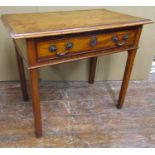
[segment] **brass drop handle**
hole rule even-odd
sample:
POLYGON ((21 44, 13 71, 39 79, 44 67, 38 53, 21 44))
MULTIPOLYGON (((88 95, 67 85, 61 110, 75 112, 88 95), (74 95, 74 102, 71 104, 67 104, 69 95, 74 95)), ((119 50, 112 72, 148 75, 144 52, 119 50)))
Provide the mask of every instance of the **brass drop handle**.
POLYGON ((67 51, 63 53, 57 53, 55 54, 59 57, 61 57, 69 53, 69 51, 67 51))
POLYGON ((128 34, 125 34, 123 37, 123 41, 121 42, 119 42, 119 40, 117 36, 113 36, 112 39, 115 43, 116 45, 120 47, 124 45, 125 44, 127 39, 129 38, 128 34))
POLYGON ((72 42, 68 42, 66 45, 66 51, 62 53, 58 53, 57 51, 56 55, 59 57, 61 57, 69 53, 68 49, 69 50, 73 48, 73 43, 72 42))
POLYGON ((68 42, 66 45, 66 51, 62 53, 58 53, 57 51, 56 55, 59 57, 61 57, 69 53, 68 49, 69 50, 73 48, 73 43, 72 42, 68 42))
POLYGON ((69 53, 68 49, 69 51, 72 47, 73 49, 73 43, 72 42, 68 42, 66 45, 66 48, 65 46, 66 51, 62 53, 63 52, 58 52, 57 49, 56 45, 52 45, 49 47, 49 51, 52 52, 56 53, 55 52, 57 53, 55 54, 59 57, 61 57, 69 53))

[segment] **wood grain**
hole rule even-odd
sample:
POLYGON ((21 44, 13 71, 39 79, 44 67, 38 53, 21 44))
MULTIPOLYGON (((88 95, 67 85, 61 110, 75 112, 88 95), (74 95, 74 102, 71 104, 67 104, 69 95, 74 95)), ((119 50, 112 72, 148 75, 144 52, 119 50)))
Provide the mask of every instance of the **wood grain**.
MULTIPOLYGON (((30 82, 31 94, 33 109, 34 118, 35 134, 37 138, 41 137, 42 135, 42 120, 41 111, 40 102, 39 85, 39 75, 37 67, 36 69, 31 69, 29 70, 30 82)), ((36 63, 35 52, 34 41, 31 39, 27 39, 27 46, 28 52, 27 50, 28 56, 29 64, 34 64, 36 63)))
POLYGON ((58 39, 53 38, 53 39, 48 38, 46 39, 40 39, 36 42, 37 54, 38 59, 40 60, 43 58, 48 60, 54 58, 58 58, 57 53, 61 54, 68 53, 65 55, 72 54, 78 54, 87 51, 99 50, 103 49, 103 50, 107 49, 114 48, 118 47, 114 41, 112 39, 113 35, 114 36, 118 37, 120 43, 123 42, 123 38, 126 34, 127 35, 130 37, 124 42, 126 43, 122 46, 133 46, 137 29, 138 28, 132 28, 134 29, 123 30, 119 30, 107 31, 95 32, 91 34, 87 35, 87 34, 76 35, 73 37, 69 37, 65 36, 64 38, 62 37, 58 39), (73 44, 73 48, 69 49, 66 49, 66 46, 68 42, 71 42, 73 44), (56 45, 57 51, 53 52, 50 51, 49 48, 54 45, 55 47, 56 45), (91 44, 91 40, 94 38, 96 38, 96 46, 92 46, 91 44))
POLYGON ((2 19, 7 27, 12 38, 29 38, 40 37, 64 34, 84 32, 96 30, 96 29, 100 30, 116 28, 132 26, 140 25, 149 23, 153 22, 151 20, 132 16, 119 13, 110 11, 103 9, 98 9, 94 10, 76 11, 59 12, 37 13, 15 14, 2 15, 2 19))
POLYGON ((51 60, 50 58, 49 60, 45 59, 47 61, 42 60, 38 62, 37 61, 35 65, 32 65, 28 66, 28 69, 31 69, 44 67, 48 66, 55 65, 63 63, 68 62, 80 61, 81 60, 90 58, 98 56, 102 56, 109 55, 115 53, 121 52, 133 49, 137 49, 137 47, 134 47, 126 46, 124 47, 116 48, 104 50, 99 50, 91 52, 87 51, 81 54, 75 55, 71 55, 55 59, 51 60))

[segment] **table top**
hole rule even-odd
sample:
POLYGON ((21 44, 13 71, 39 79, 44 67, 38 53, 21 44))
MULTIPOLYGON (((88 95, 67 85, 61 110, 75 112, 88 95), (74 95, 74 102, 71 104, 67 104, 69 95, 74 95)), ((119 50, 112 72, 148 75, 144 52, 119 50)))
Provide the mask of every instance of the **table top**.
POLYGON ((8 14, 2 15, 2 19, 4 23, 8 29, 11 36, 11 37, 15 39, 20 38, 32 38, 48 36, 64 34, 76 33, 97 30, 103 30, 123 27, 140 25, 149 23, 153 22, 151 20, 132 16, 111 11, 103 9, 95 9, 93 10, 87 10, 73 11, 57 12, 35 13, 13 14, 8 14))

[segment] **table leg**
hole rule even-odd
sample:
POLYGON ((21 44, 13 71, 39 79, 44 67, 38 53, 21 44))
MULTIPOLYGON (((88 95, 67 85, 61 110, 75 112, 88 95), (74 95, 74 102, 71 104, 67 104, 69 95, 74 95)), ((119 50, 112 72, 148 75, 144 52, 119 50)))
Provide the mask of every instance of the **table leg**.
POLYGON ((41 137, 42 135, 42 127, 41 112, 40 102, 39 87, 38 73, 38 69, 30 69, 29 72, 30 72, 30 76, 31 90, 32 99, 33 109, 34 118, 35 128, 35 133, 37 138, 41 137))
POLYGON ((135 56, 136 54, 137 49, 133 49, 135 50, 129 50, 128 52, 128 56, 125 70, 122 84, 120 92, 118 101, 117 108, 122 108, 124 102, 127 89, 130 77, 132 70, 133 65, 135 56))
POLYGON ((29 99, 28 93, 27 90, 26 82, 24 69, 23 60, 21 56, 19 54, 17 50, 16 48, 16 55, 18 66, 20 80, 23 97, 23 100, 26 101, 30 100, 29 99))
POLYGON ((94 57, 90 59, 90 67, 89 80, 88 82, 91 84, 95 83, 94 82, 96 69, 97 59, 97 57, 94 57))

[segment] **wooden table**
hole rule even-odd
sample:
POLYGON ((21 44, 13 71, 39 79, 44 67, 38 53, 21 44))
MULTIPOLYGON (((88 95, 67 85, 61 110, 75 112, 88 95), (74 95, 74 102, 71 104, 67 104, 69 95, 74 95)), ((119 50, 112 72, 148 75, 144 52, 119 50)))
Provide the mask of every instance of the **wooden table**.
POLYGON ((27 90, 25 77, 24 70, 23 59, 26 63, 26 66, 29 72, 30 77, 32 101, 33 105, 34 120, 35 124, 35 131, 36 137, 42 137, 42 122, 41 116, 40 101, 38 75, 38 69, 45 66, 54 65, 62 63, 74 61, 91 58, 90 67, 89 84, 94 82, 97 59, 98 56, 111 54, 119 52, 128 51, 128 56, 122 84, 118 102, 117 104, 117 108, 121 108, 123 105, 134 60, 138 47, 139 40, 143 25, 153 22, 150 20, 131 16, 110 11, 102 9, 98 9, 96 10, 72 11, 64 12, 42 13, 14 14, 2 15, 2 19, 8 30, 10 34, 13 39, 16 49, 16 53, 23 97, 24 101, 27 101, 29 99, 27 90), (25 39, 27 49, 26 53, 21 50, 17 43, 18 39, 25 39))

